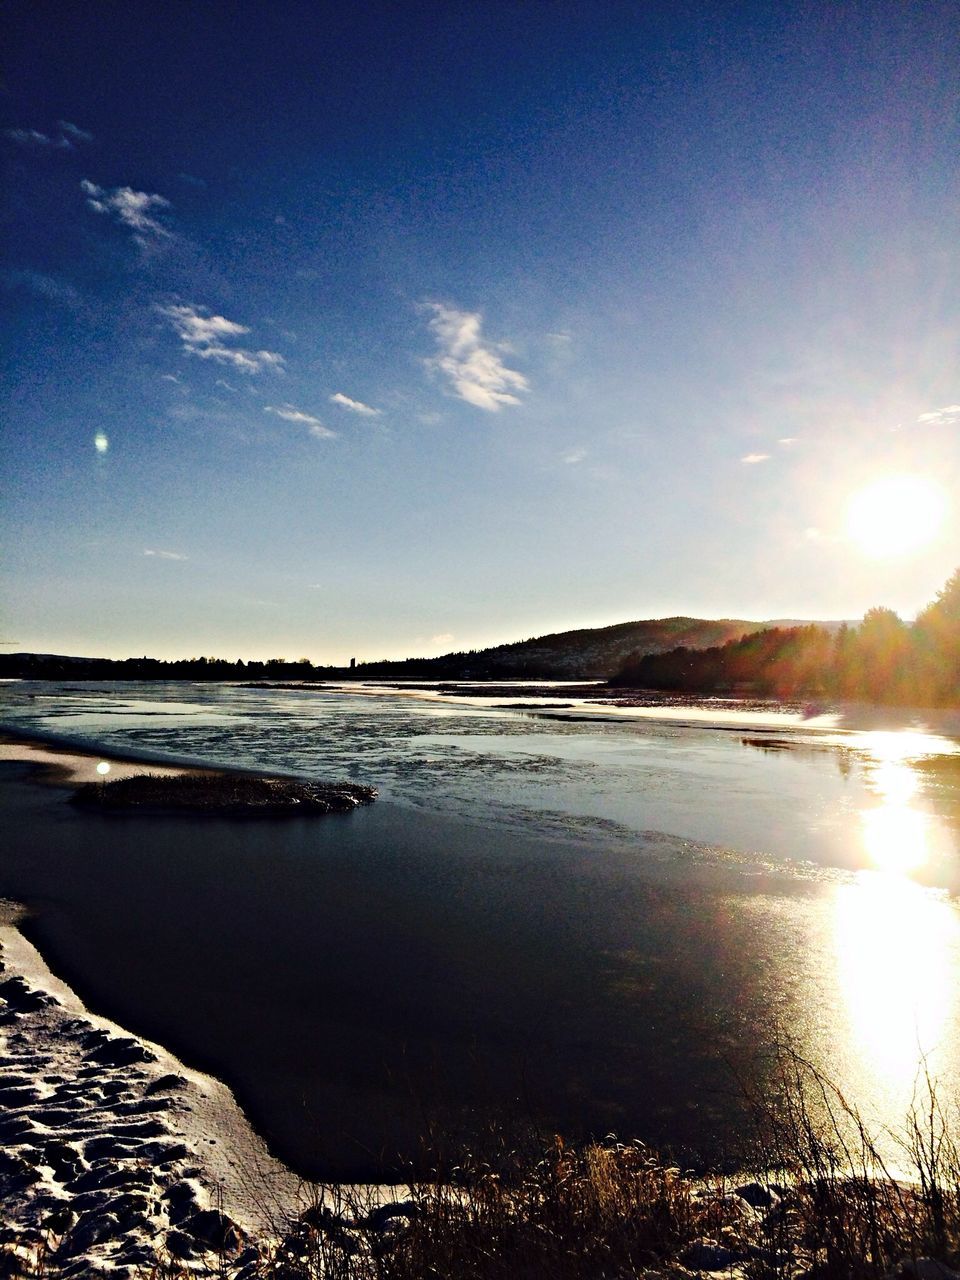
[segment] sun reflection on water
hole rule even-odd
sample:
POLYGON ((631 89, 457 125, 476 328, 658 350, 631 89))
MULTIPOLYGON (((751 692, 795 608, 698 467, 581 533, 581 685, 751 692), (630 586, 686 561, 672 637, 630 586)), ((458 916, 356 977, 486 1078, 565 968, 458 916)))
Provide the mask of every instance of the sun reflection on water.
POLYGON ((861 872, 854 883, 839 887, 835 899, 835 936, 840 984, 847 1012, 850 1055, 873 1080, 874 1089, 887 1099, 893 1123, 901 1121, 918 1074, 925 1061, 935 1072, 936 1060, 952 1027, 956 1001, 956 969, 960 939, 960 919, 946 896, 892 872, 861 872))
POLYGON ((881 871, 907 874, 926 866, 939 851, 931 816, 922 803, 917 772, 912 761, 933 751, 943 752, 943 741, 921 732, 877 732, 864 735, 868 761, 865 768, 865 782, 877 802, 861 812, 862 841, 870 866, 881 871))
POLYGON ((938 876, 947 863, 941 861, 953 846, 950 834, 926 801, 915 761, 928 754, 953 754, 955 746, 918 732, 867 734, 864 779, 872 802, 860 811, 860 839, 868 868, 835 890, 833 924, 839 994, 844 1011, 840 1049, 863 1097, 871 1097, 888 1125, 900 1126, 924 1070, 934 1076, 953 1064, 960 1007, 960 915, 947 892, 919 883, 912 875, 938 876))

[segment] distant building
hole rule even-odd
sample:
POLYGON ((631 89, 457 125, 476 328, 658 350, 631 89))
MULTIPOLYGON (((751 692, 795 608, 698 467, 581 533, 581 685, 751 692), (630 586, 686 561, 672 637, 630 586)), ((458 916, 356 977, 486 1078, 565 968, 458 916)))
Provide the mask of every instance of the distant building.
POLYGON ((356 660, 354 656, 350 660, 350 668, 351 670, 355 669, 356 665, 356 660))

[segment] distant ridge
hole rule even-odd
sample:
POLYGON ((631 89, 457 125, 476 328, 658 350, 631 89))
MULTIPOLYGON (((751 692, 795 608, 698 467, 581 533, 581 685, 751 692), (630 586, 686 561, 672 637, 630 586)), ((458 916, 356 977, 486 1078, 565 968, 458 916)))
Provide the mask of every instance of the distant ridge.
MULTIPOLYGON (((555 633, 476 651, 453 653, 434 658, 419 658, 358 664, 354 673, 358 678, 414 679, 500 679, 527 678, 604 679, 616 673, 624 664, 648 654, 659 654, 681 646, 692 649, 706 649, 773 627, 812 625, 808 622, 763 622, 733 619, 710 620, 687 617, 635 621, 555 633)), ((813 623, 832 631, 842 624, 835 622, 813 623)))
MULTIPOLYGON (((812 624, 782 620, 765 622, 731 619, 712 620, 684 617, 623 622, 603 627, 574 629, 472 651, 462 651, 431 658, 388 659, 359 663, 354 667, 314 666, 306 660, 290 662, 277 658, 266 661, 235 662, 207 657, 165 661, 145 657, 120 660, 24 652, 0 656, 0 677, 38 679, 201 680, 317 680, 342 678, 404 680, 606 679, 646 655, 664 653, 682 646, 689 649, 708 649, 769 628, 812 624)), ((832 632, 841 625, 836 621, 813 624, 832 632)))

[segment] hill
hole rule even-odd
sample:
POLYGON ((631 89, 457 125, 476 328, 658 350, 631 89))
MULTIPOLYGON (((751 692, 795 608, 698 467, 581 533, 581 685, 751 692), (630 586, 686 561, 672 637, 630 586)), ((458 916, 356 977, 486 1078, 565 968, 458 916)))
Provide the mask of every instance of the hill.
POLYGON ((513 679, 517 678, 604 679, 644 655, 664 653, 678 647, 698 649, 721 645, 769 627, 772 623, 730 619, 712 620, 676 617, 664 619, 636 621, 555 633, 475 651, 454 653, 435 658, 386 661, 358 664, 354 673, 358 678, 415 679, 513 679))
MULTIPOLYGON (((624 668, 634 666, 645 656, 663 654, 679 648, 696 651, 720 646, 782 623, 726 619, 675 618, 643 620, 549 634, 479 650, 456 652, 433 658, 388 659, 359 663, 350 668, 314 665, 305 659, 293 662, 278 657, 267 661, 236 662, 210 657, 163 661, 146 657, 121 660, 29 653, 0 655, 0 678, 230 681, 354 679, 421 680, 607 679, 624 668)), ((825 623, 828 630, 839 624, 825 623)))

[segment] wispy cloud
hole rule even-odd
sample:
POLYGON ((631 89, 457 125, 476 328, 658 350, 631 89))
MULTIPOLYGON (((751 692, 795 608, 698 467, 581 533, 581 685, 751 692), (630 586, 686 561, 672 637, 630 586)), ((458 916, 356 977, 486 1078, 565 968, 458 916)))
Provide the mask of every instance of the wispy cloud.
POLYGON ((268 368, 282 373, 285 361, 279 353, 263 350, 251 350, 231 343, 250 332, 249 327, 210 312, 208 308, 187 304, 173 304, 166 306, 158 306, 157 310, 168 320, 180 338, 185 353, 229 365, 246 374, 256 374, 268 368))
POLYGON ((188 561, 188 556, 178 553, 166 550, 144 548, 143 556, 156 558, 168 561, 188 561))
POLYGON ((19 146, 34 149, 72 150, 72 143, 62 134, 55 137, 33 129, 12 128, 5 130, 5 136, 19 146))
POLYGON ((497 412, 505 405, 518 405, 520 401, 516 392, 525 392, 529 385, 524 375, 505 366, 499 353, 505 349, 486 342, 481 335, 481 314, 461 311, 440 303, 423 303, 423 310, 432 314, 428 324, 441 353, 425 362, 427 367, 438 371, 446 377, 458 397, 475 406, 490 412, 497 412))
POLYGON ((19 146, 30 149, 68 151, 74 150, 77 144, 87 144, 93 142, 93 135, 69 121, 60 120, 58 122, 59 133, 46 133, 35 129, 9 128, 4 131, 4 136, 19 146))
POLYGON ((740 459, 742 463, 750 465, 760 464, 770 459, 771 455, 767 453, 758 453, 746 454, 740 459))
POLYGON ((380 416, 383 411, 349 397, 342 393, 336 392, 329 397, 331 402, 355 413, 366 416, 380 416))
POLYGON ((10 288, 26 290, 38 297, 74 308, 80 306, 81 296, 78 290, 71 284, 58 278, 29 270, 16 269, 5 273, 3 277, 4 283, 10 288))
POLYGON ((787 448, 791 447, 797 443, 799 438, 797 437, 783 437, 778 439, 778 444, 782 447, 787 448))
POLYGON ((307 427, 311 436, 315 438, 336 438, 336 433, 325 426, 322 421, 313 415, 304 412, 289 403, 279 406, 265 406, 264 411, 272 414, 286 421, 307 427))
POLYGON ((72 122, 64 120, 59 120, 58 124, 63 136, 67 137, 75 143, 79 143, 88 144, 94 142, 94 135, 78 126, 72 122))
POLYGON ((561 455, 561 459, 565 464, 572 465, 576 465, 582 462, 587 458, 588 454, 587 450, 582 448, 578 448, 569 451, 561 455))
POLYGON ((133 232, 133 239, 143 251, 148 252, 156 249, 161 241, 172 238, 172 233, 153 215, 170 207, 170 202, 161 195, 137 191, 129 187, 120 187, 110 190, 104 189, 84 178, 80 185, 87 197, 87 205, 95 212, 114 217, 120 224, 133 232))
POLYGON ((960 404, 952 404, 936 410, 919 415, 916 423, 927 425, 942 425, 946 426, 960 423, 960 404))

